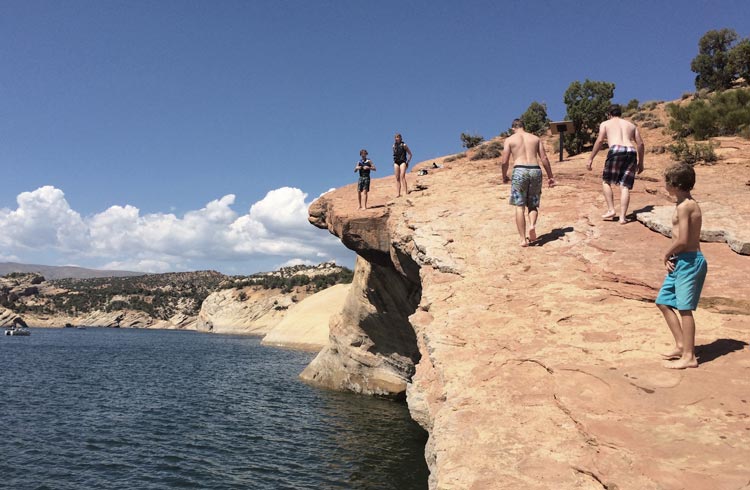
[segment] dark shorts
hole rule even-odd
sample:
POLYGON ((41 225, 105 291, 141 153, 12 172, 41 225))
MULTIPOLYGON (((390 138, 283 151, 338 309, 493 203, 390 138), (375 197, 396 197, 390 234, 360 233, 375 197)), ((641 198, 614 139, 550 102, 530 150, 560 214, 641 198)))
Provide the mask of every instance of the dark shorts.
POLYGON ((604 166, 602 178, 604 183, 615 184, 631 189, 633 188, 637 167, 637 154, 634 148, 626 147, 614 147, 609 150, 604 166))
POLYGON ((358 186, 358 191, 365 191, 369 192, 370 186, 370 176, 361 176, 359 177, 358 186))
POLYGON ((696 310, 707 272, 707 263, 702 253, 698 252, 685 252, 677 255, 675 261, 675 269, 667 275, 656 299, 656 304, 663 304, 675 309, 685 311, 696 310))
POLYGON ((540 166, 524 165, 514 165, 511 181, 511 189, 510 204, 516 206, 525 206, 530 210, 535 210, 539 207, 542 188, 542 172, 540 166))
POLYGON ((394 162, 394 165, 400 166, 402 164, 406 165, 406 168, 408 168, 408 163, 404 161, 405 162, 394 162))

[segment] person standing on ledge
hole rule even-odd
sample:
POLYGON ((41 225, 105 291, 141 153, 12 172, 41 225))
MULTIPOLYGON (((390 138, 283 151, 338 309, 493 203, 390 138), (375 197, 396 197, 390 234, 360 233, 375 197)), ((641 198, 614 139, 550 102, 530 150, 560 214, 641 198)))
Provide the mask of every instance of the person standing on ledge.
POLYGON ((406 172, 409 164, 412 157, 412 153, 408 146, 403 141, 401 134, 396 133, 393 149, 394 172, 396 179, 397 197, 401 197, 401 187, 403 183, 404 193, 408 195, 408 190, 406 178, 406 172))
POLYGON ((627 224, 627 211, 630 199, 630 191, 633 187, 636 173, 641 174, 644 168, 644 143, 636 126, 632 123, 621 118, 622 111, 619 105, 614 104, 609 107, 609 119, 600 124, 598 136, 587 164, 587 170, 592 170, 593 160, 601 148, 604 140, 608 141, 609 151, 604 166, 602 180, 603 193, 608 207, 607 212, 602 215, 602 219, 613 219, 617 214, 614 207, 614 199, 611 185, 616 184, 621 187, 619 224, 627 224))
POLYGON ((510 204, 515 206, 515 219, 518 231, 521 238, 520 246, 525 247, 537 239, 535 227, 538 216, 538 210, 542 189, 542 173, 539 163, 540 159, 548 176, 548 186, 552 187, 555 183, 549 161, 540 138, 530 133, 525 132, 523 120, 516 119, 511 123, 514 134, 505 140, 501 160, 503 183, 511 182, 511 191, 510 204), (507 176, 509 160, 512 153, 514 161, 512 181, 507 176), (526 220, 525 211, 528 207, 530 226, 526 237, 526 220))
POLYGON ((370 184, 370 171, 376 171, 376 168, 370 159, 367 158, 368 154, 367 150, 363 149, 360 152, 360 159, 355 167, 354 171, 359 172, 358 191, 358 197, 359 209, 367 209, 367 203, 370 184), (364 206, 363 208, 362 197, 364 192, 364 206))

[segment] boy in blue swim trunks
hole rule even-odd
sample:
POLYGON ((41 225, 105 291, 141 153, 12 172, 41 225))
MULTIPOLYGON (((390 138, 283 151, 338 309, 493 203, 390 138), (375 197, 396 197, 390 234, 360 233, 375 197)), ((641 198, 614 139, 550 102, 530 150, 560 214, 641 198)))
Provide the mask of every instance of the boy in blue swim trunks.
POLYGON ((363 148, 360 152, 360 159, 355 167, 354 171, 359 172, 358 191, 358 195, 359 209, 363 209, 367 209, 367 201, 370 185, 370 171, 377 171, 372 161, 367 158, 368 152, 363 148), (364 192, 364 208, 362 202, 362 196, 364 192))
POLYGON ((702 223, 701 209, 690 193, 695 183, 695 173, 692 166, 685 164, 676 164, 665 170, 665 186, 669 194, 676 197, 677 202, 672 221, 672 243, 664 256, 667 275, 656 299, 656 304, 662 313, 675 340, 675 349, 663 355, 667 360, 663 366, 673 369, 696 368, 698 364, 694 351, 695 337, 695 322, 692 313, 697 307, 707 270, 707 264, 700 250, 700 235, 702 223))

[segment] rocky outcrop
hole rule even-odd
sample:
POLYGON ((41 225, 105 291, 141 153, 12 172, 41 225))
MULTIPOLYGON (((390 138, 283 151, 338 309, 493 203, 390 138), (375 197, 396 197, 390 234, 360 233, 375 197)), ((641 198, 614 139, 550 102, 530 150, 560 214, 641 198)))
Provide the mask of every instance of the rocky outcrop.
POLYGON ((215 333, 266 334, 283 319, 287 311, 299 299, 296 295, 283 293, 278 290, 252 288, 228 289, 210 294, 204 301, 197 317, 196 330, 215 333))
MULTIPOLYGON (((701 245, 709 263, 709 275, 697 315, 699 368, 685 371, 665 370, 658 352, 670 350, 671 336, 653 301, 665 273, 660 259, 670 240, 633 221, 625 226, 599 219, 604 207, 599 175, 585 170, 586 154, 553 165, 559 186, 543 191, 537 247, 519 248, 512 210, 507 204, 510 187, 502 185, 495 162, 457 159, 419 178, 409 175, 413 193, 390 202, 392 179, 372 180, 369 211, 356 210, 356 187, 348 186, 324 195, 310 207, 310 222, 335 234, 359 255, 350 297, 331 329, 331 342, 304 372, 303 377, 329 387, 361 392, 395 395, 404 387, 411 414, 430 434, 426 450, 431 489, 722 489, 745 488, 750 478, 745 462, 750 456, 750 398, 743 395, 750 392, 750 283, 745 279, 749 258, 715 242, 701 245)), ((746 168, 739 163, 697 167, 696 198, 732 208, 743 229, 749 225, 745 194, 746 168)), ((670 204, 659 183, 669 156, 651 154, 631 196, 631 209, 637 213, 670 204)), ((643 131, 648 146, 662 137, 660 131, 643 131)))
POLYGON ((10 310, 2 307, 0 307, 0 328, 4 328, 13 326, 19 324, 23 326, 26 326, 24 321, 22 317, 10 310))
POLYGON ((408 382, 414 372, 414 367, 419 358, 415 335, 407 318, 415 309, 420 297, 419 284, 412 282, 394 270, 392 266, 381 265, 358 258, 353 282, 341 312, 330 321, 330 343, 301 374, 302 379, 312 383, 330 388, 353 391, 359 393, 395 397, 403 397, 408 382))
POLYGON ((289 309, 284 317, 262 340, 263 345, 313 351, 317 352, 327 345, 329 337, 329 324, 333 315, 341 311, 350 288, 350 284, 338 284, 306 298, 289 309))
MULTIPOLYGON (((703 217, 703 225, 701 231, 701 240, 707 242, 726 242, 733 251, 743 255, 750 255, 750 230, 744 226, 744 221, 738 218, 736 210, 729 206, 721 205, 711 202, 701 202, 700 205, 703 217)), ((672 218, 674 211, 674 206, 658 206, 649 211, 638 213, 637 219, 647 227, 666 236, 671 238, 672 224, 672 218)))

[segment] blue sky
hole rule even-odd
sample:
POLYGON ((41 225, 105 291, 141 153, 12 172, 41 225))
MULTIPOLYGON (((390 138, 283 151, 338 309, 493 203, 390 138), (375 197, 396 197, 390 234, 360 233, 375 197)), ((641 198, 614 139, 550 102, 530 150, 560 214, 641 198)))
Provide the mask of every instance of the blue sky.
POLYGON ((463 130, 491 137, 503 131, 533 101, 545 102, 553 120, 564 117, 563 92, 573 80, 604 80, 616 83, 615 101, 675 99, 694 88, 690 62, 697 53, 697 41, 707 30, 730 27, 742 37, 750 35, 750 12, 745 1, 615 2, 379 1, 62 1, 0 1, 0 165, 4 192, 0 196, 0 260, 158 271, 213 268, 228 273, 250 273, 286 263, 332 259, 351 265, 354 257, 325 232, 313 229, 305 220, 305 207, 322 192, 354 181, 351 169, 361 147, 368 149, 382 176, 388 174, 393 133, 401 132, 419 161, 458 151, 463 130))

